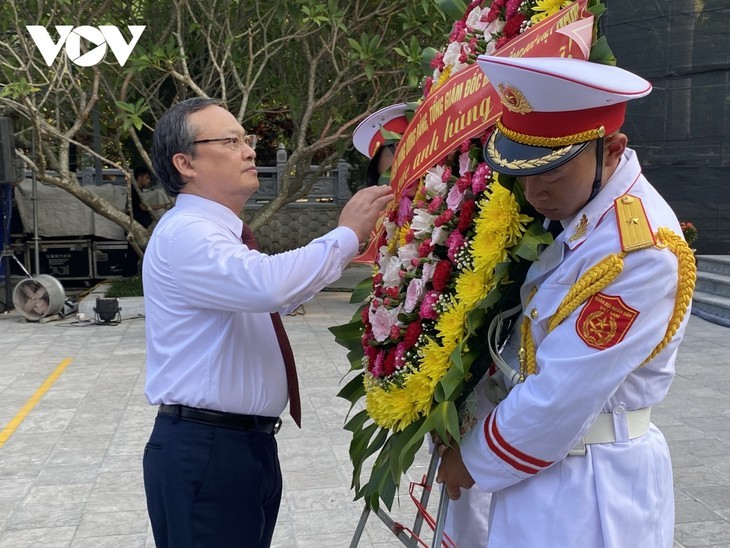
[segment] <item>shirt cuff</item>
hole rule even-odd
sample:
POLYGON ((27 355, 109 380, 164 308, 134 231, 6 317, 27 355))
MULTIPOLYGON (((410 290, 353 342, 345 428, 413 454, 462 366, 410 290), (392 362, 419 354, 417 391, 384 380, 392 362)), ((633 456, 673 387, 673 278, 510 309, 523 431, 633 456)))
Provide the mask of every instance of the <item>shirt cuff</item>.
POLYGON ((321 239, 335 239, 338 243, 338 247, 340 250, 342 262, 342 268, 348 265, 351 260, 358 254, 359 248, 359 241, 354 231, 348 227, 343 226, 339 226, 323 236, 321 239))

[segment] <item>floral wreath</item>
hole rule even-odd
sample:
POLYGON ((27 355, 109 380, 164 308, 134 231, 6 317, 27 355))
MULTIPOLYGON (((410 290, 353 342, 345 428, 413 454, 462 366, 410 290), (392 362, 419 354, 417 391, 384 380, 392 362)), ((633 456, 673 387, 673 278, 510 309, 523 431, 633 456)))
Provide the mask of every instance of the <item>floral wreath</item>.
MULTIPOLYGON (((426 433, 436 431, 442 439, 453 438, 457 442, 470 425, 473 399, 468 397, 491 364, 485 330, 496 315, 519 304, 519 290, 531 262, 537 259, 539 246, 553 241, 542 227, 543 220, 526 201, 515 180, 493 173, 481 159, 483 146, 492 129, 461 143, 421 177, 413 196, 402 196, 398 205, 386 218, 372 277, 362 282, 353 292, 351 303, 365 302, 349 323, 329 328, 339 343, 347 348, 352 371, 360 371, 338 394, 354 405, 364 397, 365 409, 355 414, 344 427, 353 433, 350 449, 356 498, 364 497, 370 507, 377 508, 381 499, 390 509, 402 475, 412 463, 426 433), (378 452, 369 480, 362 485, 359 475, 366 460, 378 452)), ((472 0, 462 18, 455 23, 444 52, 436 52, 430 63, 435 72, 424 80, 424 99, 459 71, 474 63, 478 54, 490 54, 539 21, 574 3, 568 0, 472 0)), ((588 0, 588 9, 599 16, 604 6, 597 0, 588 0)), ((613 58, 600 39, 605 58, 613 58)))

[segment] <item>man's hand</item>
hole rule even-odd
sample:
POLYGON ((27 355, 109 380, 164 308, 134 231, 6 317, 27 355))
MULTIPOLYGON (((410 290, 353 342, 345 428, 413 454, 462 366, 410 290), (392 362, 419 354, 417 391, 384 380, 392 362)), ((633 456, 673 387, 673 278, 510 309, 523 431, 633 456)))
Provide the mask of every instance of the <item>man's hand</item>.
POLYGON ((453 500, 458 500, 461 495, 461 489, 470 489, 475 483, 464 464, 461 455, 459 447, 455 445, 452 448, 440 442, 435 446, 441 458, 437 476, 435 482, 444 484, 449 498, 453 500))
POLYGON ((351 228, 357 236, 360 243, 366 242, 377 222, 382 215, 386 206, 393 199, 393 189, 388 186, 373 186, 358 191, 347 203, 342 210, 339 219, 338 226, 345 226, 351 228))

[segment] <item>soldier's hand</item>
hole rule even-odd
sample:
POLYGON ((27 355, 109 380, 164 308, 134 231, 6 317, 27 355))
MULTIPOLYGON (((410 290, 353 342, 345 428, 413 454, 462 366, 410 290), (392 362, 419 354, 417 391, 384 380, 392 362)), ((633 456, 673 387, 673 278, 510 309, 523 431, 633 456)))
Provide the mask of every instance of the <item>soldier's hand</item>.
POLYGON ((455 444, 451 447, 441 443, 435 447, 441 458, 441 460, 435 482, 444 484, 444 486, 450 499, 457 500, 461 497, 461 489, 470 489, 475 483, 463 462, 459 447, 455 444))
POLYGON ((351 228, 358 237, 360 243, 366 242, 378 220, 382 215, 387 205, 393 198, 393 189, 388 186, 373 186, 358 191, 347 203, 340 214, 338 226, 345 226, 351 228))

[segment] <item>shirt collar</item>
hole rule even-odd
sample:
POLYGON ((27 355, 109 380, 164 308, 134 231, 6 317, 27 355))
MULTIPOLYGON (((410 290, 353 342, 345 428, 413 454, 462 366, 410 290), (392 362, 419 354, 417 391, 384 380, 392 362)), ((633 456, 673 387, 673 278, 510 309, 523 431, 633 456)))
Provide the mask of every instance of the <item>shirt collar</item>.
POLYGON ((183 211, 188 210, 194 210, 202 213, 208 218, 214 222, 227 228, 233 233, 235 237, 240 239, 243 226, 243 222, 241 218, 236 215, 227 207, 217 202, 192 194, 181 193, 177 196, 175 207, 183 211))
POLYGON ((612 209, 616 199, 629 191, 641 173, 640 167, 634 151, 627 148, 620 160, 619 165, 600 192, 570 219, 563 222, 565 230, 561 235, 568 246, 571 250, 581 244, 595 229, 605 214, 612 209))

